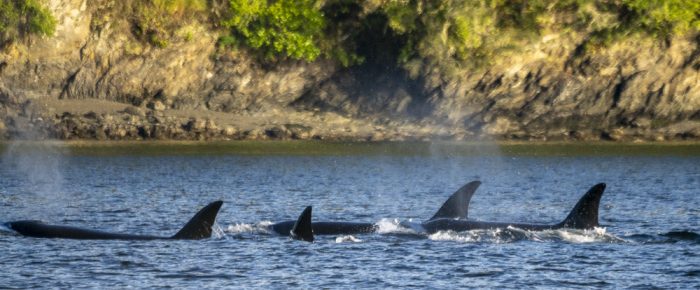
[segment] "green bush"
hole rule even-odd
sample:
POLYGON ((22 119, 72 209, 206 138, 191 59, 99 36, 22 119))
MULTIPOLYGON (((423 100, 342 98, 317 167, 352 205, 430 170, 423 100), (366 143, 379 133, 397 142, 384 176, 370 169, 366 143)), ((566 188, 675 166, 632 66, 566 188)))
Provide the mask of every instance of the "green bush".
POLYGON ((624 5, 636 13, 634 21, 637 26, 647 32, 662 37, 667 37, 674 34, 682 34, 692 30, 700 30, 700 1, 694 0, 623 0, 624 5))
MULTIPOLYGON (((164 47, 179 36, 184 42, 197 37, 193 31, 177 33, 195 20, 226 29, 219 40, 219 45, 228 47, 245 46, 268 59, 295 59, 313 61, 321 56, 332 59, 345 66, 361 63, 379 51, 367 48, 377 44, 380 50, 391 51, 381 61, 394 61, 413 73, 433 71, 450 72, 486 65, 510 51, 521 48, 544 34, 558 34, 575 33, 586 36, 589 44, 602 46, 637 33, 663 38, 700 31, 700 0, 498 0, 476 1, 452 0, 374 0, 370 1, 350 0, 125 0, 116 2, 102 1, 109 7, 115 6, 115 16, 122 17, 126 14, 134 35, 142 41, 157 47, 164 47)), ((3 0, 0 4, 0 47, 31 35, 53 35, 57 21, 39 0, 3 0)))
POLYGON ((428 70, 435 65, 441 70, 447 70, 451 67, 465 65, 479 65, 487 63, 489 56, 500 43, 498 23, 498 12, 495 8, 495 4, 483 1, 427 1, 410 0, 406 1, 390 1, 379 8, 380 13, 384 14, 388 20, 388 28, 403 36, 406 40, 397 61, 406 64, 423 64, 429 66, 423 70, 428 70))
POLYGON ((418 0, 391 0, 378 3, 377 11, 388 19, 386 28, 406 39, 397 60, 414 76, 436 71, 442 74, 463 73, 464 69, 477 68, 488 64, 498 57, 505 57, 508 51, 513 51, 539 39, 541 35, 552 33, 559 34, 574 33, 588 36, 584 47, 606 45, 634 34, 645 34, 664 39, 677 35, 700 31, 700 1, 694 0, 510 0, 475 1, 446 0, 442 1, 418 0))
POLYGON ((325 26, 325 19, 316 0, 280 0, 276 1, 256 0, 229 0, 229 16, 222 21, 222 25, 230 30, 231 35, 225 39, 228 43, 232 43, 231 38, 237 39, 237 42, 258 50, 270 60, 280 56, 311 61, 315 60, 322 52, 319 46, 325 26))
POLYGON ((4 0, 0 5, 0 47, 3 47, 19 39, 32 35, 37 35, 52 36, 55 31, 56 25, 56 20, 48 9, 43 6, 38 0, 4 0))

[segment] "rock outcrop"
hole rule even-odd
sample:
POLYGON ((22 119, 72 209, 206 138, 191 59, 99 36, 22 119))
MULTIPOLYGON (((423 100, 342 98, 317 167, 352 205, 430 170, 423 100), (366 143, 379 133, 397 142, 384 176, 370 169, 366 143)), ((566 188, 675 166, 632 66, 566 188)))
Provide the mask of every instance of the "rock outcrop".
POLYGON ((119 18, 100 11, 112 1, 60 0, 50 2, 50 8, 58 20, 55 36, 50 38, 31 38, 0 51, 0 134, 4 138, 43 138, 111 140, 132 139, 341 139, 364 140, 448 139, 467 140, 483 138, 535 140, 573 140, 650 141, 700 139, 700 37, 678 37, 666 42, 640 37, 634 37, 594 51, 581 52, 582 39, 574 35, 548 35, 531 45, 483 69, 459 71, 449 77, 436 73, 411 78, 401 69, 380 67, 375 64, 344 68, 326 59, 310 63, 299 61, 281 61, 273 65, 261 62, 243 50, 225 50, 217 48, 218 31, 196 21, 187 27, 197 36, 185 39, 174 36, 167 47, 159 48, 134 39, 127 21, 102 21, 104 17, 119 18))

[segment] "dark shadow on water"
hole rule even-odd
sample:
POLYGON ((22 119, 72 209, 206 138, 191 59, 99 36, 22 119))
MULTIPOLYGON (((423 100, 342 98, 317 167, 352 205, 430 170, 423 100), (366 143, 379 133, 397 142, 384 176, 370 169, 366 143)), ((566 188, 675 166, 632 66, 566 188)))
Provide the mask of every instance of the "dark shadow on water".
POLYGON ((687 230, 680 230, 678 231, 670 231, 666 233, 656 234, 635 234, 623 237, 626 239, 635 242, 646 244, 662 244, 685 243, 689 243, 700 244, 700 234, 687 230))
POLYGON ((700 234, 691 231, 685 230, 681 231, 671 231, 667 233, 660 235, 671 239, 677 240, 690 241, 700 242, 700 234))

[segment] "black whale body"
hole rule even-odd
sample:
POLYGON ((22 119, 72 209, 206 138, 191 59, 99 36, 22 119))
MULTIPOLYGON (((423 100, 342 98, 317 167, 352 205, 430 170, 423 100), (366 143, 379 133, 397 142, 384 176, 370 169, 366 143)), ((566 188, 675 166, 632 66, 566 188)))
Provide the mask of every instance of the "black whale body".
MULTIPOLYGON (((501 229, 511 227, 535 231, 564 228, 581 229, 591 229, 599 225, 598 220, 598 211, 601 198, 606 186, 603 182, 593 186, 587 193, 582 196, 566 218, 562 222, 554 224, 538 224, 478 221, 466 219, 468 209, 463 210, 464 218, 457 218, 443 217, 441 212, 445 206, 431 219, 420 224, 426 233, 430 234, 442 231, 453 231, 457 232, 482 229, 501 229)), ((314 228, 327 234, 333 233, 347 234, 353 230, 357 233, 367 232, 371 224, 343 223, 330 223, 326 222, 318 223, 315 228, 311 220, 311 206, 308 206, 294 224, 290 234, 293 238, 313 242, 315 233, 314 228), (341 228, 347 230, 347 232, 341 232, 341 228)), ((273 230, 286 231, 288 222, 272 225, 273 230)), ((466 201, 467 207, 472 195, 479 183, 476 183, 466 201)), ((445 204, 449 204, 452 197, 445 204)), ((463 187, 468 187, 471 183, 463 187)), ((451 204, 449 207, 455 208, 451 204)))
MULTIPOLYGON (((351 222, 312 222, 311 227, 314 234, 319 235, 343 235, 362 234, 375 232, 379 227, 373 223, 351 222)), ((288 235, 297 221, 290 221, 276 223, 270 226, 270 229, 276 233, 283 235, 288 235)))
POLYGON ((144 240, 177 239, 203 239, 211 237, 212 232, 212 228, 219 210, 224 201, 215 201, 204 207, 179 231, 174 235, 170 237, 165 237, 145 235, 138 235, 106 232, 102 231, 69 226, 46 224, 40 221, 28 220, 16 221, 5 223, 5 226, 24 236, 40 238, 56 238, 73 239, 96 240, 144 240))
MULTIPOLYGON (((431 219, 460 219, 467 218, 468 213, 469 201, 482 182, 476 181, 472 181, 463 186, 451 195, 448 199, 434 215, 431 219)), ((374 223, 352 222, 333 222, 323 221, 321 222, 311 222, 309 226, 314 235, 344 235, 363 234, 375 232, 379 227, 374 223)), ((270 230, 281 235, 289 235, 298 221, 289 220, 270 225, 270 230)), ((308 212, 310 222, 311 207, 307 207, 300 217, 308 212)))
POLYGON ((535 231, 566 228, 577 229, 590 229, 599 226, 598 219, 598 215, 600 200, 606 187, 605 183, 599 183, 590 188, 588 192, 583 195, 565 219, 561 222, 553 224, 537 224, 506 222, 491 222, 487 221, 448 219, 443 218, 430 220, 421 224, 427 233, 433 233, 441 231, 454 231, 456 232, 483 229, 501 229, 509 227, 535 231))

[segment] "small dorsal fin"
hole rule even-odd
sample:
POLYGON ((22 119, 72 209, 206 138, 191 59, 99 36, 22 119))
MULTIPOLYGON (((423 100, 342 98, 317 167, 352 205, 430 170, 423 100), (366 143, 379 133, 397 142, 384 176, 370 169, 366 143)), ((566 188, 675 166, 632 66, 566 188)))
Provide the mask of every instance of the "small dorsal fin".
POLYGON ((212 228, 219 210, 224 202, 222 201, 215 201, 206 206, 196 213, 192 219, 179 231, 175 235, 170 238, 174 239, 202 239, 211 237, 212 232, 212 228))
POLYGON ((603 193, 606 187, 606 183, 600 183, 593 186, 578 202, 571 211, 565 220, 557 226, 561 227, 579 229, 591 229, 599 225, 598 222, 598 215, 600 200, 603 193))
POLYGON ((312 207, 308 205, 300 215, 294 225, 290 232, 290 236, 294 239, 298 240, 302 240, 310 242, 314 242, 314 236, 312 228, 311 220, 312 214, 312 207))
POLYGON ((481 181, 472 181, 463 186, 449 197, 446 201, 430 220, 442 218, 451 218, 455 219, 457 218, 466 219, 468 215, 468 209, 470 201, 477 188, 481 185, 481 181))

